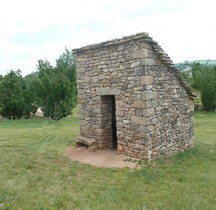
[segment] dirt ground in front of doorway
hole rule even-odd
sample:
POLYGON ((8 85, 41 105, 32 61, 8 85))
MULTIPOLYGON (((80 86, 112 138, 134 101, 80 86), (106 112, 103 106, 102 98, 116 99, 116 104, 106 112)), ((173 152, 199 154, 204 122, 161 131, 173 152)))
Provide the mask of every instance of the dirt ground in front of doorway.
POLYGON ((133 159, 124 155, 119 155, 116 150, 96 150, 95 152, 87 151, 89 150, 85 147, 79 147, 77 148, 67 147, 64 153, 64 156, 69 158, 74 161, 78 161, 82 163, 89 164, 97 167, 114 168, 112 167, 121 168, 127 167, 130 168, 136 168, 137 164, 136 159, 133 159))

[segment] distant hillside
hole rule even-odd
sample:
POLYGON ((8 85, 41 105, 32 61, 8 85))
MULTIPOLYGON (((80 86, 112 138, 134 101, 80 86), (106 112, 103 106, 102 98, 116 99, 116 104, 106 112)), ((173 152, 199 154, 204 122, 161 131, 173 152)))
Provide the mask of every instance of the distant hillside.
POLYGON ((35 72, 31 73, 25 76, 24 78, 26 79, 34 77, 38 78, 39 72, 35 72))
POLYGON ((202 65, 209 66, 209 67, 216 66, 216 60, 196 60, 192 61, 186 61, 178 63, 175 64, 178 69, 182 71, 187 71, 191 69, 193 64, 193 63, 198 62, 202 65))

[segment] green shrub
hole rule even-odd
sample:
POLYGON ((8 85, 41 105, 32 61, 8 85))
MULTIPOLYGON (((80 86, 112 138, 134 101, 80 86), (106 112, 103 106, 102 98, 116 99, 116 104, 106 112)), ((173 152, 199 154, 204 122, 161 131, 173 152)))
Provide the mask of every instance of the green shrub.
POLYGON ((194 64, 193 69, 192 67, 193 77, 193 81, 192 85, 200 91, 201 95, 201 99, 203 106, 206 111, 211 111, 215 110, 216 106, 216 67, 212 68, 207 67, 199 65, 200 64, 194 64))

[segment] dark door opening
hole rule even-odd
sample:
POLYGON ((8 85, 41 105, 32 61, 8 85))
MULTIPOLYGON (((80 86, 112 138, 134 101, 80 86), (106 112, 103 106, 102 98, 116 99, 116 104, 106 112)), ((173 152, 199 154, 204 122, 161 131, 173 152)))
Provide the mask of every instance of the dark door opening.
POLYGON ((104 148, 117 148, 117 135, 116 116, 116 111, 115 96, 113 95, 105 95, 101 96, 101 112, 100 119, 101 137, 101 142, 99 142, 102 146, 99 147, 104 148))
POLYGON ((112 118, 112 138, 113 148, 116 149, 117 147, 117 134, 116 119, 116 107, 115 100, 115 96, 111 96, 111 102, 112 118))

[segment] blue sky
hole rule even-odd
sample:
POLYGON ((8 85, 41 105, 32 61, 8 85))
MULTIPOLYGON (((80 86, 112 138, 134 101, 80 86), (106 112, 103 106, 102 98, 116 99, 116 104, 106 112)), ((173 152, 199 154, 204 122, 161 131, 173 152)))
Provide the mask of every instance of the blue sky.
POLYGON ((1 3, 0 12, 0 74, 4 74, 12 69, 16 70, 20 68, 24 76, 29 73, 36 71, 37 60, 46 58, 53 64, 66 47, 70 50, 90 44, 92 44, 141 32, 148 32, 162 47, 175 63, 187 60, 202 59, 216 59, 215 51, 216 47, 216 29, 214 25, 216 18, 215 8, 216 4, 214 0, 128 0, 111 0, 107 1, 97 0, 36 0, 8 0, 1 3))

